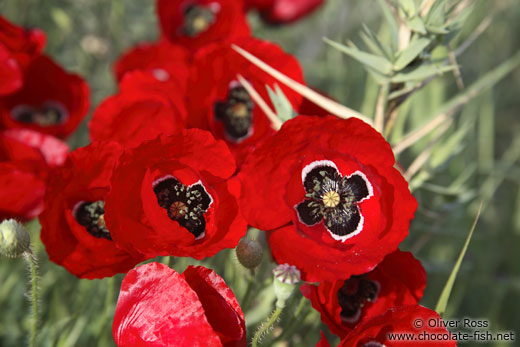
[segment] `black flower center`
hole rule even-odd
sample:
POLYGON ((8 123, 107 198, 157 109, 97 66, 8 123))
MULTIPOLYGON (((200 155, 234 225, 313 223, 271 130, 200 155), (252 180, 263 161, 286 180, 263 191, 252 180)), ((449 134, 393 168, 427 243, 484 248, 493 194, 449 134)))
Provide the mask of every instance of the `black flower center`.
POLYGON ((67 117, 67 113, 64 107, 57 103, 49 102, 38 108, 27 105, 19 105, 13 108, 11 111, 12 118, 22 123, 33 124, 44 127, 58 125, 64 123, 67 117))
POLYGON ((376 300, 379 292, 379 287, 376 282, 374 282, 365 276, 353 276, 344 282, 344 284, 337 293, 339 304, 342 309, 340 315, 343 320, 350 323, 354 323, 359 320, 362 307, 368 302, 372 302, 376 300))
POLYGON ((197 183, 190 186, 186 186, 173 177, 167 177, 154 185, 154 190, 159 206, 165 209, 170 219, 178 222, 198 239, 204 236, 205 226, 204 214, 208 209, 212 202, 212 198, 206 191, 204 187, 201 183, 197 183))
POLYGON ((184 12, 184 25, 182 31, 185 35, 191 37, 195 37, 204 32, 215 22, 216 18, 215 13, 208 7, 193 5, 194 4, 187 6, 184 12))
POLYGON ((301 222, 309 226, 319 223, 323 220, 326 227, 335 239, 343 241, 362 227, 363 219, 358 206, 359 202, 371 196, 370 185, 362 173, 357 172, 348 177, 346 176, 342 177, 333 163, 326 161, 309 164, 303 171, 303 183, 306 194, 304 201, 300 202, 296 207, 297 212, 301 222))
POLYGON ((74 210, 73 214, 77 222, 81 225, 85 227, 88 233, 97 238, 104 238, 109 240, 113 240, 112 239, 108 230, 105 224, 104 216, 105 212, 104 208, 105 202, 101 200, 93 202, 82 202, 77 205, 74 210))
POLYGON ((251 134, 252 122, 252 113, 254 106, 254 104, 245 88, 241 86, 235 86, 229 90, 226 101, 220 101, 215 103, 215 115, 217 119, 223 122, 225 128, 226 134, 230 140, 237 142, 247 137, 251 134))

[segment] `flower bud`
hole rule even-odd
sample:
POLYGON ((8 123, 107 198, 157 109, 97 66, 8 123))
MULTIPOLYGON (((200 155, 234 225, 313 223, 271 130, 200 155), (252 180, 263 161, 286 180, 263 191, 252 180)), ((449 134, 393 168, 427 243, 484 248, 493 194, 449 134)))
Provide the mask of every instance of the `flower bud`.
POLYGON ((286 301, 292 294, 296 286, 301 280, 301 275, 299 270, 294 266, 287 264, 282 264, 273 269, 274 279, 274 289, 277 300, 276 305, 277 307, 281 308, 285 307, 286 301))
POLYGON ((258 241, 242 238, 235 249, 237 257, 240 263, 245 267, 249 269, 253 269, 262 263, 263 255, 263 249, 261 245, 258 241))
POLYGON ((30 250, 30 236, 28 232, 22 224, 13 219, 5 220, 0 224, 0 254, 7 257, 12 258, 20 257, 23 253, 30 250))

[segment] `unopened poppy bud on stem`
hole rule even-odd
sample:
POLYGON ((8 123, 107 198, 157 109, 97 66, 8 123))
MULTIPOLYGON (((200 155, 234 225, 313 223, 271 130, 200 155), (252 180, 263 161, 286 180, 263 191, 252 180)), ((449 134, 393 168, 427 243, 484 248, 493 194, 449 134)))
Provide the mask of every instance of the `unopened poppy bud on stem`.
POLYGON ((5 220, 0 223, 0 254, 7 257, 12 258, 16 258, 22 256, 26 252, 30 252, 30 236, 28 232, 22 224, 13 219, 8 219, 10 220, 5 220))
POLYGON ((274 289, 277 300, 276 305, 279 308, 284 308, 287 300, 292 294, 294 290, 297 286, 301 279, 301 274, 299 270, 294 266, 287 264, 282 264, 273 269, 274 279, 274 289))
POLYGON ((253 269, 262 263, 263 255, 263 250, 262 246, 258 241, 245 238, 242 238, 235 249, 237 257, 240 263, 245 267, 249 269, 253 269))

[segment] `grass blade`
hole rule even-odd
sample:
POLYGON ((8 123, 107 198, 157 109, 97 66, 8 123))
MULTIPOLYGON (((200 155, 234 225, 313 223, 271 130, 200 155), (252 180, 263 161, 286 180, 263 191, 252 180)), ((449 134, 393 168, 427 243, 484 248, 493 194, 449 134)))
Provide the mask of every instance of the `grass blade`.
POLYGON ((354 47, 349 47, 331 40, 327 38, 322 38, 326 43, 338 50, 348 55, 359 62, 368 67, 384 75, 389 75, 392 71, 392 66, 391 62, 384 57, 364 52, 354 47))
POLYGON ((482 208, 482 202, 481 202, 472 226, 469 232, 464 245, 455 264, 436 305, 435 311, 440 315, 443 316, 446 310, 447 305, 452 289, 454 283, 461 265, 463 259, 467 250, 469 243, 471 239, 480 215, 482 208))
POLYGON ((367 117, 358 112, 321 95, 308 87, 294 80, 268 65, 260 59, 236 45, 232 44, 232 48, 253 64, 304 97, 326 110, 332 114, 345 119, 352 117, 358 118, 371 125, 372 125, 372 121, 367 117))

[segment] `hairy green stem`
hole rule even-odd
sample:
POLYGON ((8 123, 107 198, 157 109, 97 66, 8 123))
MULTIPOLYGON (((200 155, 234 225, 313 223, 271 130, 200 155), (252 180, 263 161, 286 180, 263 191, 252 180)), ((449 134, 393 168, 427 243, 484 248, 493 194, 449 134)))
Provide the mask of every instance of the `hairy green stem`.
POLYGON ((293 326, 300 317, 300 315, 307 302, 307 298, 303 296, 301 296, 300 300, 297 307, 289 321, 285 326, 282 333, 277 337, 276 338, 274 342, 282 340, 287 334, 290 330, 291 331, 293 326))
POLYGON ((29 298, 31 302, 32 310, 32 318, 29 345, 30 347, 34 347, 35 345, 36 338, 38 326, 38 300, 37 277, 37 258, 30 248, 24 255, 25 258, 29 265, 30 270, 31 284, 31 294, 29 298))
POLYGON ((277 307, 276 308, 276 309, 272 314, 267 322, 261 326, 259 330, 256 333, 252 341, 252 347, 256 347, 258 346, 258 342, 259 340, 266 331, 271 328, 278 318, 282 312, 283 308, 277 307))

